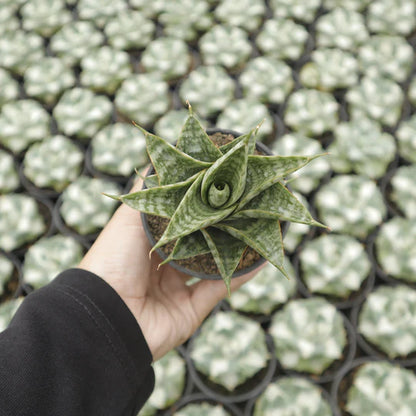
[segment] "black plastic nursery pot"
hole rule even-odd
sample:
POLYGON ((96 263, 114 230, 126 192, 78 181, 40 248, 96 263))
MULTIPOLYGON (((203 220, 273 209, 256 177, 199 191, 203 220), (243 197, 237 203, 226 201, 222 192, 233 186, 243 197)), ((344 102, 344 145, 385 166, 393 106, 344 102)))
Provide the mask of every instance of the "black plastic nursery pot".
POLYGON ((91 177, 96 178, 104 179, 105 180, 109 180, 116 183, 120 185, 124 188, 127 184, 129 182, 130 176, 113 175, 100 170, 96 169, 92 161, 92 145, 90 144, 87 149, 85 155, 85 169, 91 177))
POLYGON ((322 296, 331 303, 338 309, 349 309, 362 302, 373 289, 375 280, 375 270, 372 266, 369 273, 362 283, 359 289, 351 293, 348 297, 344 298, 317 292, 315 293, 311 293, 303 279, 303 274, 300 265, 299 250, 295 255, 293 264, 295 269, 297 281, 298 290, 305 299, 314 296, 322 296))
POLYGON ((35 195, 41 198, 46 198, 55 199, 59 196, 59 192, 58 192, 51 188, 39 188, 25 176, 24 171, 24 166, 22 163, 18 171, 20 181, 23 186, 28 193, 32 195, 35 195))
POLYGON ((235 391, 229 391, 224 387, 208 379, 209 378, 197 370, 191 358, 191 353, 193 346, 193 342, 199 331, 190 339, 187 348, 187 354, 186 358, 188 363, 188 369, 191 377, 194 383, 203 394, 220 403, 226 403, 228 404, 245 402, 259 395, 267 386, 271 381, 276 371, 277 363, 274 352, 274 346, 273 341, 270 335, 266 334, 266 341, 269 357, 266 367, 260 370, 249 379, 243 383, 236 387, 235 391))
MULTIPOLYGON (((338 416, 337 413, 337 408, 336 403, 333 402, 332 398, 328 392, 328 391, 324 389, 309 378, 302 376, 300 377, 304 379, 313 383, 320 389, 322 397, 327 401, 330 406, 334 416, 338 416)), ((254 397, 247 402, 244 411, 244 416, 251 416, 253 415, 256 403, 260 396, 260 394, 258 397, 254 397)), ((280 379, 288 376, 280 375, 272 380, 271 383, 276 382, 280 379)))
POLYGON ((357 359, 352 362, 350 367, 346 368, 339 372, 336 378, 333 382, 331 386, 330 394, 332 402, 336 405, 336 411, 335 416, 351 416, 351 414, 345 410, 347 399, 348 391, 352 384, 355 375, 360 366, 369 362, 383 361, 377 357, 371 356, 366 357, 362 357, 357 359))
MULTIPOLYGON (((169 262, 168 264, 177 270, 188 275, 202 279, 213 280, 221 280, 222 278, 219 273, 207 273, 202 269, 201 265, 208 262, 216 268, 216 266, 211 254, 210 253, 202 255, 189 259, 173 261, 169 262), (190 267, 189 264, 193 258, 197 268, 190 267)), ((237 268, 232 277, 235 278, 246 274, 256 269, 267 261, 251 248, 248 248, 242 258, 248 257, 254 259, 248 267, 241 268, 237 268)), ((157 240, 151 228, 149 219, 161 217, 150 216, 144 213, 141 213, 141 217, 144 229, 152 247, 156 244, 157 240)), ((207 129, 207 134, 211 136, 217 133, 224 135, 230 135, 234 138, 239 137, 241 134, 232 130, 212 128, 213 129, 207 129)), ((257 151, 262 154, 269 155, 273 154, 267 146, 260 142, 256 142, 256 147, 257 151)), ((156 251, 163 261, 168 257, 168 253, 163 249, 158 248, 156 251)), ((154 174, 154 170, 152 166, 148 171, 147 176, 154 174)), ((144 183, 142 189, 146 189, 144 183)), ((165 221, 165 228, 167 225, 167 221, 165 221)), ((172 251, 173 247, 171 244, 170 248, 172 251)))
MULTIPOLYGON (((356 336, 357 342, 357 346, 367 355, 372 357, 376 357, 381 360, 387 361, 398 364, 404 367, 409 367, 413 368, 416 367, 416 351, 404 357, 400 356, 395 358, 391 358, 384 352, 374 344, 367 340, 364 335, 361 334, 358 327, 358 322, 360 313, 365 300, 363 299, 361 303, 356 305, 351 312, 351 322, 355 329, 356 336)), ((399 282, 389 286, 396 286, 400 284, 399 282)))
POLYGON ((354 327, 343 313, 339 311, 342 315, 347 337, 347 343, 343 351, 342 357, 336 360, 325 370, 320 374, 315 374, 297 371, 289 369, 283 369, 288 375, 297 376, 302 376, 307 377, 318 384, 325 384, 330 383, 337 378, 338 374, 349 368, 355 356, 356 350, 356 336, 354 327))
POLYGON ((55 231, 55 224, 53 220, 53 211, 54 207, 52 202, 49 199, 35 195, 27 194, 35 199, 39 209, 39 211, 43 218, 45 222, 45 232, 38 237, 31 241, 23 244, 23 245, 13 250, 13 254, 22 260, 27 250, 30 246, 41 238, 51 236, 55 231))
POLYGON ((53 208, 53 220, 54 224, 59 232, 64 235, 72 237, 81 243, 85 247, 88 249, 97 238, 101 230, 92 233, 86 234, 80 234, 74 229, 66 224, 60 213, 60 209, 62 205, 62 193, 57 200, 53 208))
POLYGON ((188 396, 185 396, 172 407, 169 412, 166 413, 165 416, 169 416, 174 414, 175 412, 179 411, 188 405, 193 404, 198 404, 207 403, 213 405, 220 405, 232 416, 244 416, 240 409, 231 403, 224 403, 216 400, 202 393, 195 393, 188 396))
POLYGON ((399 161, 397 157, 390 165, 389 169, 385 174, 380 180, 379 188, 383 196, 384 201, 388 211, 388 214, 393 217, 396 216, 403 216, 403 213, 401 211, 391 199, 391 194, 392 190, 391 181, 393 177, 396 173, 399 165, 399 161))
POLYGON ((376 247, 375 243, 379 230, 377 228, 376 232, 372 233, 370 238, 369 238, 366 246, 367 248, 367 252, 372 263, 372 267, 375 269, 376 281, 375 279, 376 284, 378 279, 382 282, 392 285, 403 284, 416 289, 416 282, 412 282, 404 279, 396 278, 384 271, 377 258, 376 247))
POLYGON ((24 294, 22 286, 22 264, 16 256, 11 253, 7 253, 0 250, 0 254, 5 257, 12 262, 13 266, 13 270, 11 278, 6 282, 4 287, 4 291, 2 295, 0 295, 0 304, 5 301, 11 298, 16 298, 24 294))

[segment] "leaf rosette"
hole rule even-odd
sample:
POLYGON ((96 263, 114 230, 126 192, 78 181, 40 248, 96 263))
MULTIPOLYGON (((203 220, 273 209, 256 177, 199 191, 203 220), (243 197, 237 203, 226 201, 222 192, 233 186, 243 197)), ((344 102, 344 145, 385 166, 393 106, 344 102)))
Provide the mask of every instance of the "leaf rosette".
POLYGON ((248 246, 288 276, 283 266, 284 256, 280 221, 288 221, 321 226, 308 211, 284 185, 284 178, 319 156, 273 156, 256 154, 256 137, 259 126, 223 145, 217 145, 211 140, 190 108, 189 113, 175 146, 138 126, 145 136, 147 149, 155 174, 145 177, 145 189, 114 198, 143 213, 168 218, 169 222, 161 237, 153 247, 151 252, 173 241, 175 247, 161 264, 176 260, 180 260, 208 253, 212 254, 221 276, 229 289, 231 279, 248 246))

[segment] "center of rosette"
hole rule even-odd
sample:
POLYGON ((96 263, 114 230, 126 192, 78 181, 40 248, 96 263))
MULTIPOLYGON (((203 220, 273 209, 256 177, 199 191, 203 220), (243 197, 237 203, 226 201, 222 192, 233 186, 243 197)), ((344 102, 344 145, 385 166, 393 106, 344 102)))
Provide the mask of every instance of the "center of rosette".
POLYGON ((208 191, 208 202, 211 207, 215 208, 219 208, 225 204, 229 200, 230 194, 230 186, 226 183, 221 182, 219 183, 212 183, 208 191))

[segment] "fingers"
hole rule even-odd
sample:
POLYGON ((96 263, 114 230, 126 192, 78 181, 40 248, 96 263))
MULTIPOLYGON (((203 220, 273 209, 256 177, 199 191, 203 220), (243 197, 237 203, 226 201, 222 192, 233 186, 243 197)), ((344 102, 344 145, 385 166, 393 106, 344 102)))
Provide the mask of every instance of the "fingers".
MULTIPOLYGON (((195 313, 198 317, 199 325, 218 303, 221 300, 227 296, 227 290, 223 280, 201 280, 201 281, 191 286, 191 299, 195 313)), ((245 283, 250 280, 265 266, 266 262, 251 272, 238 278, 233 278, 231 282, 231 291, 234 292, 245 283)))

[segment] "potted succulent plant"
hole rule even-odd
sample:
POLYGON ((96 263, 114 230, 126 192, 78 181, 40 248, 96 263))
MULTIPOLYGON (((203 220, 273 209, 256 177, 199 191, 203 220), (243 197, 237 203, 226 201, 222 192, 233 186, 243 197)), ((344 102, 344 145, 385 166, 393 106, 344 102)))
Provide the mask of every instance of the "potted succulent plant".
POLYGON ((270 383, 261 395, 250 401, 247 405, 245 415, 261 416, 284 415, 323 416, 332 416, 330 400, 327 392, 306 378, 297 376, 281 377, 270 383))
POLYGON ((246 401, 259 394, 271 380, 276 368, 276 361, 273 354, 271 339, 265 333, 260 324, 233 311, 220 311, 211 315, 203 324, 200 330, 193 335, 187 347, 188 369, 195 384, 203 393, 223 403, 237 403, 246 401))
POLYGON ((185 265, 189 274, 203 278, 218 279, 222 277, 229 289, 231 276, 243 274, 242 270, 256 267, 263 256, 286 275, 283 265, 283 248, 280 221, 290 221, 321 226, 282 183, 286 176, 304 166, 317 156, 293 156, 289 157, 264 155, 268 150, 256 143, 257 126, 248 133, 235 138, 229 134, 215 134, 210 138, 189 107, 189 114, 175 147, 163 139, 148 132, 138 126, 145 135, 147 150, 155 173, 145 178, 145 189, 125 195, 112 197, 141 212, 144 224, 153 247, 151 253, 156 250, 164 260, 161 265, 174 260, 173 266, 185 265), (182 259, 194 258, 211 252, 211 257, 203 257, 181 263, 182 259))
POLYGON ((342 415, 354 416, 369 415, 385 416, 389 415, 413 415, 416 404, 416 378, 414 372, 384 360, 378 360, 373 357, 361 357, 353 362, 351 366, 338 374, 337 378, 332 385, 331 394, 333 401, 338 403, 342 415))

